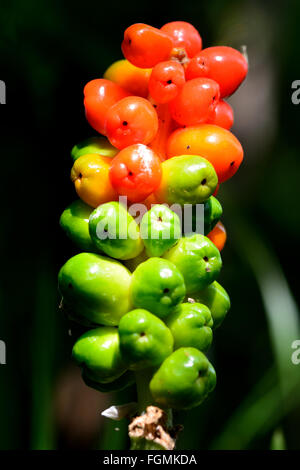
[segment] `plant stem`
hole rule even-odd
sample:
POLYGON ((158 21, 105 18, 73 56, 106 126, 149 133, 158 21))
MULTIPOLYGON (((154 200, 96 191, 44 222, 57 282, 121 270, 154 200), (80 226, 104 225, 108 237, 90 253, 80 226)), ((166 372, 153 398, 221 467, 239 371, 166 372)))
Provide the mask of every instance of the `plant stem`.
POLYGON ((138 406, 138 413, 140 414, 144 412, 148 406, 153 404, 153 398, 150 392, 149 385, 151 379, 153 375, 153 369, 145 369, 140 371, 137 371, 135 375, 136 379, 137 392, 138 406))
MULTIPOLYGON (((144 425, 144 433, 129 433, 131 441, 131 450, 160 450, 173 449, 174 445, 174 441, 170 436, 168 430, 172 428, 172 410, 166 410, 164 411, 156 407, 153 403, 153 398, 150 392, 149 384, 153 374, 153 369, 147 369, 136 372, 136 379, 139 417, 135 418, 139 421, 138 427, 139 431, 144 425), (146 409, 152 405, 153 409, 146 409), (154 415, 152 419, 151 413, 154 415)), ((134 420, 132 424, 134 425, 134 420)))

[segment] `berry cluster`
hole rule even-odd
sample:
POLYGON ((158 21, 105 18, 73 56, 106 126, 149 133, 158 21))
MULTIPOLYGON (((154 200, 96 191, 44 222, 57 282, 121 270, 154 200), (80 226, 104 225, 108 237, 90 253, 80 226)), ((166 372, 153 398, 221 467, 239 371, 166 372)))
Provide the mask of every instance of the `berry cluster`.
POLYGON ((83 369, 83 377, 87 384, 101 391, 119 390, 131 384, 141 369, 151 370, 149 387, 153 402, 165 408, 190 408, 202 402, 215 385, 215 371, 203 352, 211 345, 214 328, 221 324, 230 306, 228 294, 216 280, 222 265, 220 253, 226 240, 226 231, 220 220, 222 209, 216 195, 220 185, 237 171, 243 159, 243 148, 230 129, 233 123, 233 110, 224 99, 237 89, 247 74, 247 61, 239 51, 225 46, 202 48, 202 40, 198 32, 191 24, 179 21, 166 24, 160 29, 144 24, 135 24, 126 29, 122 46, 125 59, 113 63, 101 78, 90 81, 84 88, 84 104, 87 121, 101 135, 77 145, 72 150, 74 164, 70 175, 79 198, 62 213, 60 224, 83 252, 69 259, 59 272, 59 288, 63 298, 63 305, 70 318, 89 328, 75 343, 72 355, 83 369), (197 208, 200 203, 204 209, 202 231, 197 230, 197 208), (183 209, 187 204, 192 210, 178 214, 174 207, 183 209), (183 229, 189 217, 192 223, 190 229, 183 229))

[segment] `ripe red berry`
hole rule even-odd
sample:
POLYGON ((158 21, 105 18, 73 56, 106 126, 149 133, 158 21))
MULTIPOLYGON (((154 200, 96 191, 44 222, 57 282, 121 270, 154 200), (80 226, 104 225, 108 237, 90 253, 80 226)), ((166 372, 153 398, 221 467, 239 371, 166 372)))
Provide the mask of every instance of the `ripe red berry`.
POLYGON ((109 109, 107 113, 106 126, 106 134, 112 145, 120 149, 138 143, 147 145, 149 143, 154 139, 158 129, 158 119, 156 111, 149 101, 143 98, 134 96, 130 96, 119 101, 109 109))
POLYGON ((220 94, 219 85, 213 80, 206 78, 198 78, 186 82, 175 99, 171 101, 169 105, 172 118, 181 125, 185 125, 187 126, 199 124, 206 122, 212 115, 219 100, 220 94))
POLYGON ((128 147, 120 151, 117 156, 113 159, 110 170, 110 178, 113 186, 119 195, 127 196, 131 202, 137 202, 142 201, 147 198, 150 194, 158 188, 161 178, 161 166, 159 157, 147 146, 141 144, 137 144, 128 147))
POLYGON ((124 37, 122 44, 122 51, 126 59, 130 61, 134 65, 141 68, 149 68, 153 67, 160 62, 169 59, 173 45, 171 38, 160 30, 151 26, 142 23, 138 23, 131 26, 125 30, 124 37))
POLYGON ((123 98, 129 96, 128 92, 124 90, 118 85, 106 79, 96 79, 87 83, 84 88, 84 102, 86 117, 90 125, 101 134, 105 134, 105 124, 107 111, 110 107, 123 98))
POLYGON ((221 98, 231 95, 240 85, 246 77, 248 69, 248 64, 246 58, 238 51, 230 47, 222 46, 217 46, 204 49, 191 60, 186 69, 186 79, 189 80, 199 77, 207 77, 216 81, 220 86, 221 98))
POLYGON ((234 120, 234 116, 232 107, 226 101, 222 100, 220 100, 216 107, 212 116, 208 119, 207 123, 213 124, 224 128, 230 130, 233 125, 234 120))
POLYGON ((157 102, 163 104, 168 102, 175 98, 185 82, 185 77, 184 70, 182 66, 179 62, 171 61, 167 61, 157 64, 153 69, 150 77, 149 84, 149 91, 153 99, 157 102))
POLYGON ((172 38, 174 47, 179 48, 184 48, 187 54, 190 58, 202 50, 202 40, 200 35, 198 31, 189 23, 182 21, 176 21, 165 24, 160 30, 169 35, 172 38))

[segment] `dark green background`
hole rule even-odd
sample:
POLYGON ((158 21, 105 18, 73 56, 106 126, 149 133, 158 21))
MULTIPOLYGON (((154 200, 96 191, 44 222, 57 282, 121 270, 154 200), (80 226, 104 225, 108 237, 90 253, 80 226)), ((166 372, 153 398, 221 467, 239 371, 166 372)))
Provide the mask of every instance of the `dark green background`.
POLYGON ((205 46, 219 44, 248 47, 250 67, 249 77, 232 100, 236 115, 235 132, 245 148, 245 160, 238 173, 219 193, 229 238, 223 257, 224 265, 220 281, 231 294, 232 309, 224 325, 217 331, 210 356, 218 375, 218 384, 213 396, 198 409, 175 415, 176 421, 184 424, 185 430, 179 442, 179 448, 205 449, 210 448, 300 448, 299 431, 300 417, 299 388, 292 385, 300 374, 300 366, 291 365, 291 339, 300 339, 297 327, 297 308, 292 299, 299 301, 299 181, 300 169, 299 137, 300 107, 291 103, 291 82, 300 78, 299 41, 300 2, 223 0, 168 2, 107 2, 88 0, 84 2, 22 0, 0 5, 0 78, 7 84, 7 104, 0 107, 1 127, 1 233, 0 338, 7 343, 7 365, 0 365, 0 449, 111 448, 126 447, 126 423, 111 423, 100 418, 100 411, 109 404, 134 400, 134 390, 117 397, 104 397, 82 385, 79 371, 69 362, 73 339, 68 334, 68 325, 58 310, 57 270, 75 251, 58 226, 59 213, 76 197, 68 175, 71 167, 70 149, 77 142, 94 134, 85 121, 82 103, 82 88, 87 81, 101 76, 109 64, 121 57, 120 45, 124 28, 135 22, 145 22, 159 27, 168 21, 179 19, 192 22, 201 32, 205 46))

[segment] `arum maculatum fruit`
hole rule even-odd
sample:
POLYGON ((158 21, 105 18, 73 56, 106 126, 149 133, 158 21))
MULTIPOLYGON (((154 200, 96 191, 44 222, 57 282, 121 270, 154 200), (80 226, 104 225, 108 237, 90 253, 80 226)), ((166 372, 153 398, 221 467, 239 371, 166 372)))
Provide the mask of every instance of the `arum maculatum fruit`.
POLYGON ((131 284, 131 274, 122 264, 117 261, 97 254, 87 253, 81 253, 69 259, 61 269, 58 276, 59 287, 62 297, 64 306, 69 313, 70 317, 85 325, 93 325, 98 324, 110 326, 117 325, 121 317, 130 310, 131 304, 129 292, 129 288, 131 284))
POLYGON ((165 253, 164 258, 173 263, 183 275, 187 293, 190 294, 205 288, 215 280, 218 276, 222 266, 222 261, 219 251, 213 243, 213 242, 203 235, 199 234, 195 234, 181 238, 176 245, 165 253))
POLYGON ((137 308, 147 308, 157 316, 161 318, 166 318, 171 312, 185 297, 186 290, 184 278, 179 269, 174 264, 167 260, 155 257, 152 257, 138 266, 132 275, 131 288, 131 296, 132 304, 137 308))
POLYGON ((183 303, 177 306, 174 310, 168 317, 166 321, 167 324, 170 329, 174 339, 174 349, 190 346, 198 349, 201 351, 207 350, 212 343, 213 335, 212 331, 213 321, 211 313, 209 309, 206 305, 194 302, 195 303, 183 303))
POLYGON ((214 368, 203 353, 195 348, 190 347, 188 348, 180 348, 171 354, 162 364, 158 370, 154 375, 150 383, 150 388, 152 395, 157 403, 163 407, 179 409, 188 409, 200 405, 214 388, 216 384, 216 374, 214 368))
POLYGON ((60 224, 63 229, 67 235, 78 248, 84 251, 90 252, 89 251, 93 252, 97 251, 97 250, 91 239, 89 232, 89 218, 92 211, 92 208, 82 201, 83 200, 78 199, 68 206, 63 212, 60 218, 60 224))
POLYGON ((158 28, 139 23, 126 28, 122 48, 125 58, 108 68, 104 77, 92 80, 84 86, 84 105, 87 122, 100 134, 74 145, 71 152, 72 162, 71 179, 78 197, 60 216, 60 225, 80 252, 66 261, 59 272, 58 285, 62 298, 62 309, 71 321, 79 323, 86 330, 75 342, 72 354, 75 361, 82 369, 82 377, 86 384, 103 393, 124 389, 136 383, 139 412, 137 434, 130 434, 133 448, 155 448, 174 449, 175 441, 164 413, 169 409, 187 409, 200 405, 216 386, 216 372, 204 352, 212 345, 214 331, 224 320, 230 308, 230 297, 217 280, 222 266, 220 252, 226 240, 226 231, 221 222, 222 206, 216 196, 220 186, 236 173, 243 160, 243 150, 239 141, 229 130, 234 118, 232 108, 222 99, 235 91, 246 77, 248 62, 242 54, 229 47, 208 48, 202 51, 202 37, 190 23, 175 21, 158 28), (153 405, 149 412, 162 407, 158 414, 163 417, 160 436, 146 434, 147 405, 153 405))
POLYGON ((89 221, 89 233, 96 247, 107 255, 122 260, 130 259, 136 257, 144 250, 144 245, 141 239, 138 225, 123 205, 118 202, 109 202, 99 206, 90 214, 89 221))
POLYGON ((131 367, 136 370, 160 365, 166 357, 172 353, 174 340, 170 330, 163 321, 156 316, 145 310, 141 309, 136 309, 123 316, 119 325, 119 331, 121 350, 131 367))

